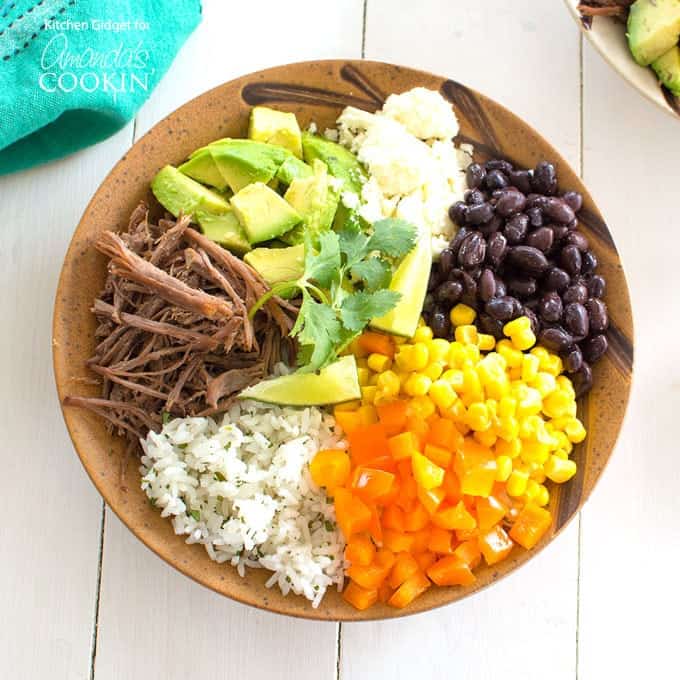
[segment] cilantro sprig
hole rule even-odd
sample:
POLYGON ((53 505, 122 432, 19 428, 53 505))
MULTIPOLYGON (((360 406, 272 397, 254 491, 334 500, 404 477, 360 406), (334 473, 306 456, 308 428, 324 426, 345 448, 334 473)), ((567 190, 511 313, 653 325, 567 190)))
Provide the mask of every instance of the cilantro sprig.
POLYGON ((382 316, 394 308, 400 298, 400 293, 388 289, 394 263, 408 253, 415 245, 418 230, 405 220, 389 218, 375 222, 371 233, 364 232, 356 216, 347 220, 340 232, 328 231, 320 233, 316 248, 309 236, 305 237, 305 252, 304 273, 299 279, 279 283, 258 300, 249 313, 251 319, 270 297, 296 286, 302 294, 302 302, 296 322, 289 335, 296 337, 301 346, 298 361, 301 371, 316 371, 334 361, 341 350, 349 344, 373 318, 382 316))

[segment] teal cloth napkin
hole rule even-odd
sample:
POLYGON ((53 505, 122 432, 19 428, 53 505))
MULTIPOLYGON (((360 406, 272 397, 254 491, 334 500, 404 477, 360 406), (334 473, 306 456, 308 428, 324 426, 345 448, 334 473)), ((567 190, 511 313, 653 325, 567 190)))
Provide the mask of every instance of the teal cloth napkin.
POLYGON ((180 47, 202 18, 200 0, 0 0, 0 175, 9 173, 64 156, 112 135, 130 121, 167 70, 180 47))

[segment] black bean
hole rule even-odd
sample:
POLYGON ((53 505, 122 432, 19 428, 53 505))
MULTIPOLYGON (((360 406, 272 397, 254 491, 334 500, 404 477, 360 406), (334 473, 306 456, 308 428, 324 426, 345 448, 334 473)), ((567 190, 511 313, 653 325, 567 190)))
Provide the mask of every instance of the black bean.
POLYGON ((530 297, 536 293, 537 289, 537 283, 534 278, 525 276, 515 276, 511 277, 507 277, 506 282, 508 290, 513 294, 518 296, 521 298, 525 298, 530 297))
POLYGON ((548 227, 540 227, 528 235, 525 240, 525 245, 536 248, 542 252, 546 253, 552 248, 554 237, 553 231, 548 227))
POLYGON ((604 296, 606 288, 606 282, 603 276, 597 275, 593 275, 590 279, 587 284, 588 290, 590 297, 597 298, 601 298, 604 296))
POLYGON ((576 228, 578 225, 578 221, 576 217, 575 218, 565 225, 566 226, 568 230, 572 230, 576 228))
POLYGON ((598 262, 596 255, 591 251, 589 250, 582 254, 582 264, 581 271, 585 274, 591 273, 597 268, 598 262))
POLYGON ((462 201, 458 201, 449 208, 449 216, 452 221, 453 222, 458 225, 464 225, 468 209, 468 206, 462 201))
POLYGON ((530 193, 527 197, 527 209, 536 208, 542 209, 548 199, 546 196, 538 193, 530 193))
POLYGON ((588 312, 590 319, 590 328, 593 333, 603 333, 609 326, 607 305, 602 300, 595 298, 591 298, 585 303, 585 307, 588 312))
POLYGON ((455 259, 455 255, 450 248, 445 248, 440 255, 439 264, 439 268, 443 277, 448 277, 449 274, 454 265, 455 259))
POLYGON ((449 319, 447 314, 441 311, 435 311, 431 316, 429 324, 435 337, 445 337, 448 335, 449 327, 449 319))
POLYGON ((504 322, 501 320, 495 319, 487 314, 483 313, 479 317, 479 327, 484 333, 493 335, 495 339, 502 339, 505 337, 503 331, 504 322))
POLYGON ((544 321, 553 323, 559 321, 562 316, 563 310, 563 305, 560 296, 555 292, 549 292, 544 294, 539 303, 538 312, 539 315, 544 321))
POLYGON ((569 349, 564 357, 564 367, 568 373, 575 373, 580 369, 583 361, 583 355, 580 348, 576 345, 569 349))
POLYGON ((541 161, 536 167, 532 176, 532 188, 535 192, 543 194, 551 195, 556 192, 557 184, 556 173, 554 165, 545 161, 541 161))
POLYGON ((570 231, 566 236, 564 240, 564 245, 573 245, 577 247, 579 251, 584 252, 588 250, 589 246, 588 240, 581 232, 577 231, 570 231))
POLYGON ((503 297, 507 295, 507 288, 505 283, 503 279, 502 279, 495 275, 496 286, 495 293, 495 297, 503 297))
POLYGON ((559 327, 544 328, 539 335, 539 342, 552 351, 563 352, 572 344, 573 338, 563 329, 559 327))
POLYGON ((525 309, 530 309, 536 312, 540 303, 540 299, 536 295, 524 300, 524 305, 525 309))
POLYGON ((475 189, 480 186, 486 174, 486 169, 481 165, 477 163, 471 163, 466 170, 466 176, 467 184, 470 189, 475 189))
POLYGON ((477 225, 482 224, 491 220, 494 214, 493 206, 490 203, 486 202, 485 203, 473 205, 469 207, 466 217, 466 224, 477 225))
POLYGON ((430 272, 428 281, 427 290, 429 292, 433 291, 438 285, 440 281, 441 272, 437 267, 433 267, 430 272))
POLYGON ((525 305, 523 309, 522 314, 530 319, 531 325, 531 329, 534 334, 538 335, 540 328, 540 323, 534 311, 529 307, 525 305))
POLYGON ((567 288, 563 295, 563 301, 566 305, 575 302, 583 304, 588 300, 588 289, 583 283, 574 283, 567 288))
POLYGON ((423 305, 423 310, 426 312, 430 312, 432 309, 434 305, 434 296, 430 293, 428 293, 425 297, 423 305))
POLYGON ((608 348, 608 341, 605 335, 599 334, 586 339, 582 344, 583 356, 591 365, 597 362, 606 352, 608 348))
POLYGON ((582 258, 580 250, 574 245, 568 245, 563 248, 560 254, 560 262, 563 268, 572 276, 574 276, 581 272, 582 258))
POLYGON ((511 248, 508 253, 507 258, 515 266, 529 274, 538 275, 542 274, 549 266, 549 262, 543 253, 538 249, 527 246, 519 245, 511 248))
POLYGON ((508 243, 515 245, 522 243, 527 233, 529 221, 527 215, 519 213, 513 216, 507 221, 504 229, 504 233, 508 243))
POLYGON ((573 335, 579 337, 584 337, 588 335, 589 329, 589 319, 587 310, 581 303, 573 302, 566 305, 564 309, 564 323, 567 330, 573 335))
POLYGON ((504 173, 499 170, 488 171, 483 183, 484 187, 490 191, 507 187, 509 183, 508 179, 504 173))
POLYGON ((471 302, 471 306, 474 306, 477 289, 477 284, 471 275, 467 272, 461 269, 454 269, 450 275, 450 279, 460 281, 463 287, 463 295, 460 299, 467 304, 471 302))
POLYGON ((504 223, 501 217, 495 215, 486 223, 482 224, 477 227, 480 233, 487 237, 501 229, 504 223))
POLYGON ((564 225, 550 224, 549 227, 553 233, 555 242, 559 242, 567 236, 570 230, 564 225))
POLYGON ((499 170, 506 174, 507 174, 513 171, 513 165, 509 162, 503 159, 491 159, 484 164, 485 169, 488 171, 499 170))
POLYGON ((544 222, 542 210, 538 206, 527 208, 526 213, 529 219, 529 223, 531 227, 536 228, 542 226, 544 222))
POLYGON ((452 281, 448 280, 441 284, 436 290, 434 294, 437 301, 443 303, 448 303, 452 306, 459 301, 463 293, 463 286, 461 282, 457 281, 452 281))
POLYGON ((502 321, 506 321, 512 319, 516 309, 516 299, 508 296, 504 296, 502 297, 497 297, 490 300, 485 304, 485 310, 488 315, 494 319, 502 321))
POLYGON ((567 191, 562 195, 562 199, 571 207, 574 212, 578 212, 581 208, 583 203, 583 199, 582 195, 578 192, 572 191, 567 191))
POLYGON ((564 270, 558 267, 550 267, 547 271, 543 280, 543 287, 548 291, 556 291, 560 293, 566 289, 570 282, 570 277, 564 270))
POLYGON ((481 234, 477 232, 470 232, 463 241, 458 252, 457 260, 460 266, 467 268, 471 268, 482 263, 486 255, 486 242, 481 234))
POLYGON ((498 267, 504 258, 507 251, 507 240, 503 233, 497 232, 489 237, 487 248, 487 260, 491 266, 498 267))
POLYGON ((516 297, 507 296, 511 298, 513 309, 512 314, 512 318, 516 318, 522 315, 523 311, 523 305, 516 297))
POLYGON ((550 197, 546 201, 542 208, 544 216, 559 224, 568 225, 574 218, 574 212, 564 200, 554 197, 550 197))
POLYGON ((473 189, 466 192, 465 195, 465 201, 468 206, 476 205, 480 205, 486 201, 486 197, 484 193, 478 189, 473 189))
POLYGON ((525 194, 531 193, 531 177, 529 171, 525 170, 514 170, 507 173, 509 181, 518 189, 525 194))
POLYGON ((486 267, 482 272, 478 282, 478 295, 483 302, 486 302, 494 297, 496 293, 496 280, 493 271, 486 267))
POLYGON ((580 368, 573 376, 572 380, 575 392, 577 398, 579 398, 588 392, 592 388, 593 380, 592 371, 590 366, 587 362, 583 361, 580 368))
POLYGON ((471 230, 465 227, 461 227, 451 241, 449 247, 449 249, 453 252, 454 256, 457 256, 458 251, 462 242, 470 232, 471 230))
POLYGON ((519 191, 511 189, 506 189, 501 192, 497 199, 496 210, 497 214, 506 217, 519 213, 525 208, 526 202, 526 197, 519 191))

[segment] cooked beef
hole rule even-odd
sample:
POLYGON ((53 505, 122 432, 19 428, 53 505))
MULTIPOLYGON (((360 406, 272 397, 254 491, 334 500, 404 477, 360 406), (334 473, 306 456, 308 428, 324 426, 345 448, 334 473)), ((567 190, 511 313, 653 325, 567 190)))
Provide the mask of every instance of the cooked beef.
POLYGON ((586 0, 578 5, 578 9, 582 17, 605 16, 616 16, 623 17, 627 16, 630 5, 632 5, 635 0, 586 0))

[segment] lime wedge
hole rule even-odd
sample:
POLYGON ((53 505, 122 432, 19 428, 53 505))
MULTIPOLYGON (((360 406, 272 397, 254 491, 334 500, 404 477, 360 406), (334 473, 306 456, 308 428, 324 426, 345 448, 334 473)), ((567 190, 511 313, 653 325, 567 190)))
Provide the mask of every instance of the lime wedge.
POLYGON ((318 373, 296 373, 263 381, 242 391, 238 397, 242 399, 251 399, 274 404, 298 406, 328 405, 361 398, 361 392, 358 379, 356 362, 354 356, 345 356, 323 369, 318 373))

